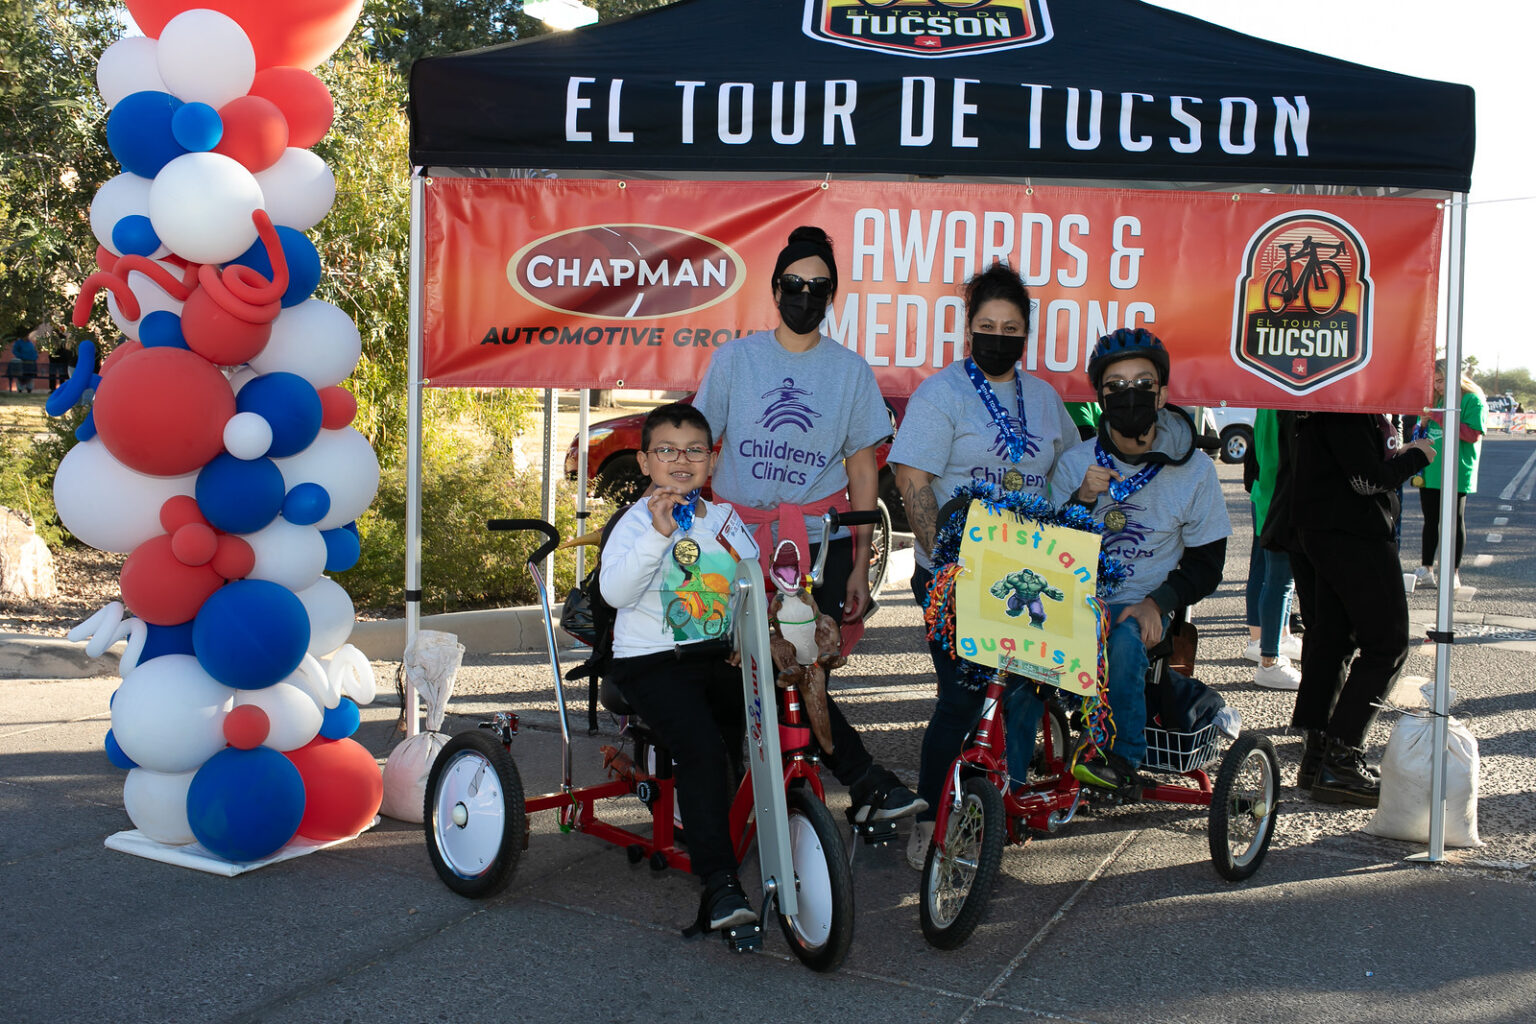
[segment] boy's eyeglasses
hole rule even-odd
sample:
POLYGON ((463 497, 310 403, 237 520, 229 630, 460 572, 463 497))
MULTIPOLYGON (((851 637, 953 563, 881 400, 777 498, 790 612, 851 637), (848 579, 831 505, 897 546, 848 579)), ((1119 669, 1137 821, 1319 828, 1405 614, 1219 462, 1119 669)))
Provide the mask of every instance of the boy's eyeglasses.
POLYGON ((795 295, 806 289, 813 298, 824 298, 830 294, 832 287, 832 283, 830 277, 818 277, 806 279, 795 274, 781 274, 777 280, 778 286, 781 292, 786 295, 795 295))
POLYGON ((695 446, 683 449, 663 445, 652 449, 648 452, 663 463, 672 463, 678 461, 680 456, 686 456, 688 462, 697 463, 705 461, 710 453, 710 448, 695 446))
POLYGON ((1159 383, 1155 378, 1143 377, 1132 380, 1122 379, 1107 379, 1102 382, 1102 389, 1109 393, 1120 393, 1128 390, 1147 391, 1154 391, 1159 387, 1159 383))

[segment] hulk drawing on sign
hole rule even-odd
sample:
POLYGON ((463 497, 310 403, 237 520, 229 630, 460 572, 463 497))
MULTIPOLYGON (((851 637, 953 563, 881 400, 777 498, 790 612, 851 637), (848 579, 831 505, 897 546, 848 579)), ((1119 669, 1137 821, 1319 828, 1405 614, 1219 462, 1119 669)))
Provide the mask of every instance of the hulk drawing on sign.
POLYGON ((1064 594, 1058 589, 1049 585, 1041 576, 1027 568, 1021 568, 993 584, 990 589, 991 595, 1006 601, 1006 614, 1015 617, 1023 613, 1026 607, 1029 613, 1031 624, 1042 629, 1046 616, 1041 598, 1047 597, 1059 602, 1064 600, 1064 594))

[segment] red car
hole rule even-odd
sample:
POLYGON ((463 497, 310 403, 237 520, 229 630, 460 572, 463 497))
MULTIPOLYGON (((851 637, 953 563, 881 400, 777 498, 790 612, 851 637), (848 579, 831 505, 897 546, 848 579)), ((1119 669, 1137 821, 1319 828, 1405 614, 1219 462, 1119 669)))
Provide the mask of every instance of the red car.
MULTIPOLYGON (((592 491, 626 503, 639 496, 647 482, 639 468, 635 454, 640 449, 641 431, 646 413, 639 412, 591 424, 589 428, 588 470, 592 491)), ((892 438, 888 438, 875 449, 879 473, 879 496, 886 506, 894 529, 904 532, 909 529, 891 468, 887 464, 892 438)), ((903 397, 884 397, 891 422, 893 438, 905 410, 907 400, 903 397)), ((565 460, 565 474, 570 480, 576 477, 579 437, 572 439, 565 460)), ((695 395, 690 393, 680 400, 690 403, 695 395)))

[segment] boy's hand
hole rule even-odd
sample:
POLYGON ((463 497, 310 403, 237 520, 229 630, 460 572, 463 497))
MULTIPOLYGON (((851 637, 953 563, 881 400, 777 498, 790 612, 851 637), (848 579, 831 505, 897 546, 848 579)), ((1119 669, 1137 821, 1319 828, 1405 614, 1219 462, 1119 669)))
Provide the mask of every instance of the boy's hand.
POLYGON ((1163 632, 1162 612, 1150 598, 1146 598, 1124 609, 1116 620, 1116 625, 1131 617, 1139 624, 1143 646, 1149 648, 1161 641, 1163 632))
POLYGON ((1085 471, 1084 478, 1074 495, 1077 501, 1090 507, 1096 503, 1098 497, 1107 491, 1112 481, 1122 480, 1122 475, 1114 469, 1093 464, 1085 471))
POLYGON ((656 485, 646 500, 654 529, 664 537, 672 536, 678 525, 672 514, 673 507, 684 503, 685 494, 675 489, 656 485))

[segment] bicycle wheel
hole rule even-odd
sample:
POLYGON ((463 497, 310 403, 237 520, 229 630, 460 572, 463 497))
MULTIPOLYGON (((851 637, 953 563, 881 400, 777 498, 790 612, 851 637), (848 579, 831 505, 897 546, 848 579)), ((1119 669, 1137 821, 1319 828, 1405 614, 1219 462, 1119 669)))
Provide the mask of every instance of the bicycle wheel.
POLYGON ((1048 726, 1050 730, 1051 754, 1056 762, 1064 763, 1067 759, 1070 740, 1070 731, 1067 714, 1054 699, 1048 698, 1043 701, 1045 712, 1037 729, 1036 743, 1029 767, 1031 775, 1038 776, 1053 774, 1053 768, 1047 757, 1043 740, 1048 726))
POLYGON ((1270 313, 1280 313, 1285 309, 1289 302, 1290 297, 1288 293, 1292 281, 1287 273, 1287 268, 1281 268, 1272 272, 1267 279, 1264 292, 1266 307, 1270 313))
POLYGON ((1303 298, 1308 309, 1315 315, 1326 316, 1337 310, 1341 304, 1344 294, 1344 282, 1343 273, 1336 261, 1319 259, 1315 273, 1307 274, 1303 290, 1303 298))
POLYGON ((962 804, 951 813, 941 854, 938 841, 930 845, 922 876, 920 898, 920 920, 925 939, 938 949, 954 949, 964 943, 978 926, 989 901, 999 868, 1005 840, 1006 824, 1002 796, 989 779, 977 776, 964 780, 962 804))
POLYGON ((870 597, 874 598, 878 593, 887 573, 890 554, 892 526, 889 509, 883 500, 877 500, 877 509, 880 514, 880 521, 872 528, 871 550, 867 576, 870 597))
POLYGON ((1279 774, 1278 761, 1271 741, 1266 737, 1244 731, 1222 760, 1211 798, 1209 824, 1209 841, 1213 862, 1217 872, 1230 881, 1239 881, 1250 877, 1262 863, 1273 835, 1275 818, 1278 811, 1279 774))
POLYGON ((797 959, 819 973, 833 970, 844 961, 852 942, 854 922, 854 901, 851 869, 840 835, 840 829, 829 809, 807 788, 798 785, 787 793, 789 835, 798 907, 796 915, 778 914, 781 930, 797 959))
POLYGON ((425 791, 424 822, 429 855, 436 873, 449 888, 465 897, 484 898, 501 891, 509 882, 522 851, 526 830, 523 788, 513 758, 497 739, 482 730, 461 733, 446 744, 432 764, 425 791))

